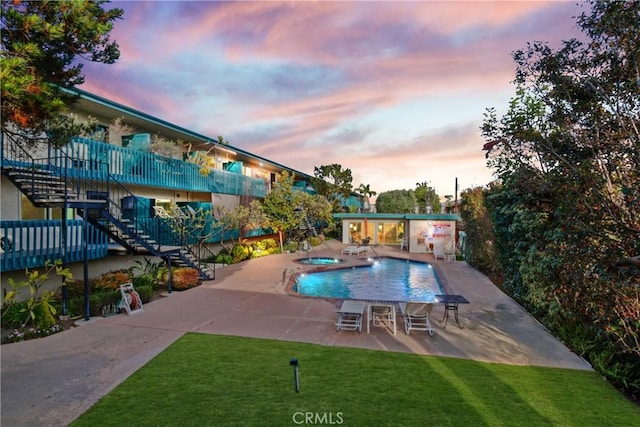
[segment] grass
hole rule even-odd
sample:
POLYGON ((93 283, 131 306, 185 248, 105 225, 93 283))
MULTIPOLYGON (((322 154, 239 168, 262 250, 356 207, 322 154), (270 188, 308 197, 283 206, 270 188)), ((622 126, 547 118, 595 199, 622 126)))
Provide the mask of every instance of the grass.
POLYGON ((247 338, 190 333, 181 338, 122 383, 74 422, 71 426, 223 426, 227 425, 274 426, 309 424, 339 424, 347 426, 415 426, 419 425, 440 426, 637 426, 640 410, 594 372, 540 367, 525 367, 484 363, 467 360, 247 338), (295 392, 293 368, 288 364, 293 357, 299 360, 300 393, 295 392))

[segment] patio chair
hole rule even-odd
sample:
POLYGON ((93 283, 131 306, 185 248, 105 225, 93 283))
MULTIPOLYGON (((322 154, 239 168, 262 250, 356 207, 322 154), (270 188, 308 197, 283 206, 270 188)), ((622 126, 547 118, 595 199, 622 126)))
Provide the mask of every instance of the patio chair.
POLYGON ((360 254, 368 251, 368 247, 364 246, 347 246, 342 250, 342 254, 353 255, 358 255, 360 254))
POLYGON ((430 322, 429 316, 433 308, 433 303, 413 302, 399 303, 402 315, 404 319, 405 329, 406 334, 409 335, 411 330, 427 331, 431 337, 433 336, 435 331, 430 322))
POLYGON ((336 330, 357 330, 360 332, 362 328, 362 319, 365 307, 365 303, 361 301, 345 300, 342 304, 340 310, 337 310, 338 318, 336 325, 336 330))
POLYGON ((394 305, 390 304, 376 303, 371 303, 368 305, 367 316, 367 333, 370 333, 370 325, 379 326, 392 327, 393 334, 396 335, 396 314, 394 305))
POLYGON ((455 261, 456 258, 455 255, 454 241, 449 241, 444 247, 445 260, 448 262, 451 261, 455 261))
POLYGON ((438 242, 434 244, 433 249, 433 253, 436 260, 440 258, 444 260, 446 260, 446 256, 443 243, 438 242))
POLYGON ((408 249, 408 243, 406 238, 403 238, 401 242, 400 250, 403 251, 405 249, 409 250, 408 249))

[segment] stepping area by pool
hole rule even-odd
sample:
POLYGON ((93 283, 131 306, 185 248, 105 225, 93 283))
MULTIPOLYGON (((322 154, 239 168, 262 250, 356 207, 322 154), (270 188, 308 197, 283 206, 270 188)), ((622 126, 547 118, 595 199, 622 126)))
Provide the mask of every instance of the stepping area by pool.
MULTIPOLYGON (((398 247, 375 247, 376 252, 382 256, 404 257, 432 263, 446 294, 463 295, 470 303, 459 305, 459 320, 463 328, 443 326, 444 304, 435 304, 431 319, 435 332, 432 337, 423 331, 413 331, 407 336, 401 327, 396 335, 386 327, 371 327, 369 334, 356 331, 336 331, 336 311, 343 301, 289 296, 282 283, 284 270, 289 268, 297 272, 330 267, 298 264, 294 261, 302 254, 285 254, 260 258, 218 269, 215 280, 145 305, 144 311, 137 314, 94 318, 78 327, 49 337, 2 346, 2 425, 67 425, 107 393, 186 332, 220 334, 314 343, 329 346, 342 346, 473 359, 481 361, 578 369, 591 369, 589 365, 552 336, 533 318, 489 281, 486 277, 463 262, 435 261, 431 255, 402 253, 398 247)), ((322 256, 338 257, 345 245, 330 241, 314 249, 322 256)), ((365 254, 348 256, 342 266, 366 263, 365 254)))

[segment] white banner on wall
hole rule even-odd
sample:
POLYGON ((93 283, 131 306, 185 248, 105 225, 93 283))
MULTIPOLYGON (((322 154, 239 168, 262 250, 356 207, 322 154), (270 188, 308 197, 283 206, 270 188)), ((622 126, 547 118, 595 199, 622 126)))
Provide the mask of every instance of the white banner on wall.
POLYGON ((451 246, 455 240, 455 221, 412 221, 410 225, 411 231, 411 244, 410 248, 411 252, 422 253, 429 253, 433 251, 434 244, 444 245, 446 247, 451 246))

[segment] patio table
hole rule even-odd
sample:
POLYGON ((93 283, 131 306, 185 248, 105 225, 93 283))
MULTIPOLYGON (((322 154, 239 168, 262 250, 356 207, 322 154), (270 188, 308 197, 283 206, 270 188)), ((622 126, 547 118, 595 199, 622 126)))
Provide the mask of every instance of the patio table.
POLYGON ((458 308, 459 304, 468 304, 469 302, 464 296, 460 295, 450 295, 436 295, 437 301, 445 305, 445 310, 443 318, 440 322, 444 322, 443 330, 446 327, 449 316, 449 311, 453 311, 456 322, 461 329, 463 328, 459 321, 458 312, 458 308))

